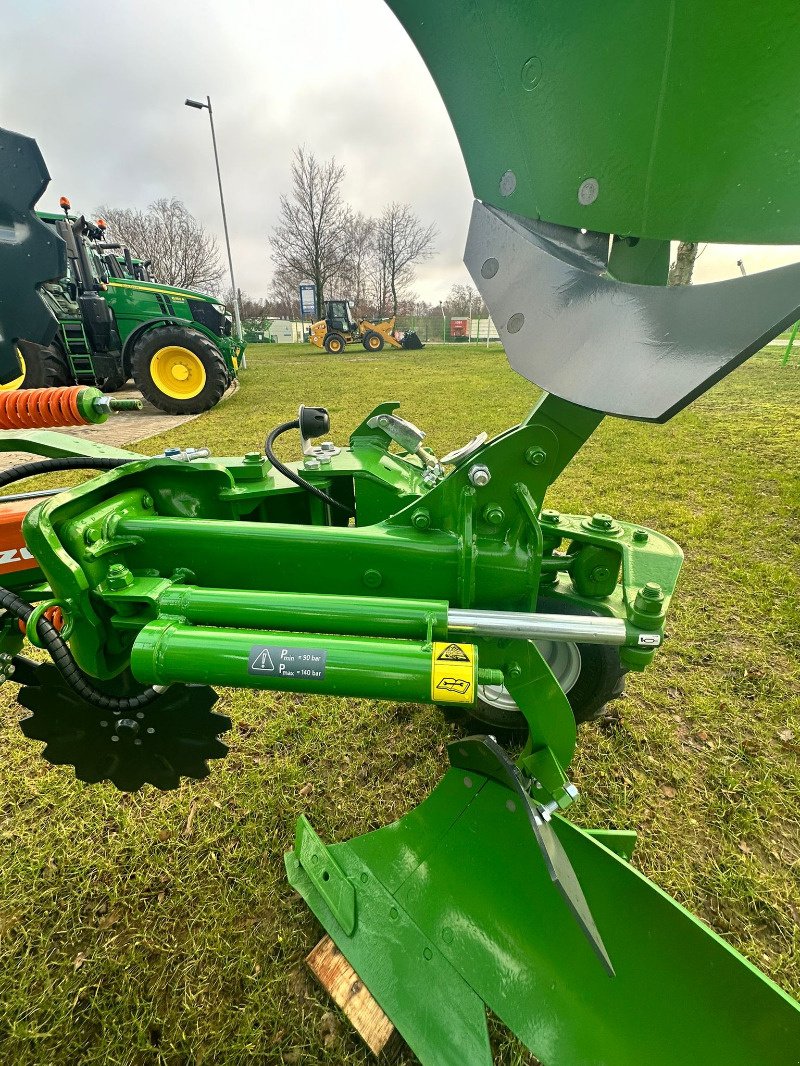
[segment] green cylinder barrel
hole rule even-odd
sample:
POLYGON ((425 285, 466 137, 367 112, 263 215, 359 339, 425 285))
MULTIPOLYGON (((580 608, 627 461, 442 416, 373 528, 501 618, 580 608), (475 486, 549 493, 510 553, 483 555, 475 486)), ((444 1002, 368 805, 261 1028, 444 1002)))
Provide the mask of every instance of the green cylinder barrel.
MULTIPOLYGON (((190 625, 161 618, 146 625, 137 636, 131 654, 131 670, 138 681, 145 684, 195 683, 372 698, 409 702, 439 702, 432 694, 434 684, 439 684, 444 664, 434 661, 443 645, 398 640, 230 629, 190 625)), ((447 702, 474 703, 477 679, 477 666, 474 646, 465 646, 472 664, 472 677, 442 690, 447 702)), ((448 669, 458 680, 460 670, 454 665, 448 669)))
POLYGON ((207 588, 174 585, 160 595, 159 604, 161 614, 173 614, 196 625, 262 629, 425 640, 430 625, 432 638, 443 639, 447 636, 447 602, 379 597, 325 595, 207 588))

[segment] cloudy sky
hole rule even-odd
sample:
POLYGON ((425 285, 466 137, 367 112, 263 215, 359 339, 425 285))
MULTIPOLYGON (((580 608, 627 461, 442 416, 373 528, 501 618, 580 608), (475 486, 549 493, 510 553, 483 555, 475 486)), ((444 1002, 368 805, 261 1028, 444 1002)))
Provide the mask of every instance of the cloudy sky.
MULTIPOLYGON (((433 303, 445 297, 452 283, 468 280, 461 262, 471 202, 468 178, 445 109, 422 61, 389 10, 380 0, 229 0, 212 4, 201 0, 138 0, 134 3, 94 0, 1 0, 6 45, 0 72, 0 125, 37 137, 53 179, 40 206, 56 210, 59 195, 69 195, 75 209, 90 213, 99 205, 146 207, 154 198, 178 196, 223 242, 207 114, 183 106, 184 98, 212 95, 238 285, 254 297, 268 294, 270 274, 267 236, 275 220, 279 195, 288 189, 291 151, 302 142, 322 158, 334 155, 346 166, 345 197, 359 210, 375 214, 391 199, 409 202, 425 222, 434 221, 440 232, 437 257, 418 269, 417 293, 433 303)), ((800 248, 707 247, 698 262, 697 281, 737 276, 740 257, 749 272, 800 259, 800 248)))

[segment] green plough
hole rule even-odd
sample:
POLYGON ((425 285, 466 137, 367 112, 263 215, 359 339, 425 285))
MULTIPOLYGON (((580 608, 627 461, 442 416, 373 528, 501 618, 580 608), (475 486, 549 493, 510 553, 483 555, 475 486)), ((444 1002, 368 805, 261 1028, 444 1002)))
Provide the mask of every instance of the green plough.
MULTIPOLYGON (((439 458, 390 402, 369 412, 344 447, 323 439, 331 430, 326 410, 306 407, 269 433, 263 450, 228 459, 190 452, 148 457, 46 432, 1 434, 0 448, 46 455, 40 473, 67 459, 99 473, 81 486, 17 503, 25 551, 3 568, 0 670, 21 684, 19 701, 32 712, 23 728, 85 780, 110 779, 127 789, 149 781, 163 788, 208 772, 206 759, 223 755, 226 720, 212 711, 215 685, 434 703, 470 715, 475 724, 448 748, 450 769, 430 796, 396 823, 351 841, 328 846, 302 818, 286 866, 288 878, 424 1064, 491 1064, 486 1009, 497 1015, 546 1066, 797 1065, 800 1061, 799 1006, 718 937, 630 866, 634 833, 577 829, 566 817, 579 794, 569 778, 577 728, 620 691, 626 671, 645 669, 659 648, 683 553, 663 534, 604 514, 564 515, 545 508, 546 492, 607 414, 656 422, 668 419, 800 316, 800 266, 708 286, 666 289, 670 240, 800 242, 796 179, 797 109, 791 93, 796 16, 789 2, 769 2, 755 19, 718 2, 702 8, 614 2, 599 6, 399 0, 391 5, 421 50, 453 116, 477 198, 465 257, 515 369, 548 390, 533 412, 491 441, 482 435, 439 458), (50 653, 56 670, 20 656, 24 636, 50 653), (292 433, 299 460, 287 465, 275 455, 275 441, 292 433), (516 758, 506 747, 510 729, 528 737, 516 758)), ((0 487, 24 474, 0 474, 0 487)))

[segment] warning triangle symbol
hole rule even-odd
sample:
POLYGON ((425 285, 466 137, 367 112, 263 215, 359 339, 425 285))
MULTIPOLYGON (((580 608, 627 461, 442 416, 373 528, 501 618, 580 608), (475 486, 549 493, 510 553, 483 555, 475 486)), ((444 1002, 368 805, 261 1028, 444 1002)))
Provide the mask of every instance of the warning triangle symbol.
POLYGON ((252 664, 251 669, 255 671, 266 672, 274 672, 275 667, 268 648, 264 648, 255 658, 252 664))
POLYGON ((451 643, 438 655, 438 660, 470 662, 469 658, 458 644, 451 643))

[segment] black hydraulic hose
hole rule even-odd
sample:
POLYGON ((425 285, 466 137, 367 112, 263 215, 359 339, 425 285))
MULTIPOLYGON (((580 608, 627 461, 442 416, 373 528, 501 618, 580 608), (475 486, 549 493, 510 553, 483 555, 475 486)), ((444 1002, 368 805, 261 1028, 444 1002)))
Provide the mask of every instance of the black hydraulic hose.
MULTIPOLYGON (((162 694, 154 688, 147 688, 135 696, 123 697, 111 696, 95 688, 74 660, 69 647, 49 620, 42 616, 37 623, 37 634, 61 675, 77 695, 99 709, 115 712, 135 712, 150 704, 162 694)), ((33 611, 33 607, 10 590, 0 587, 0 607, 26 622, 33 611)))
POLYGON ((265 454, 275 469, 279 470, 284 476, 297 485, 332 506, 337 508, 352 517, 355 513, 352 508, 334 498, 305 480, 297 473, 277 459, 273 450, 273 445, 278 436, 292 429, 299 429, 299 420, 295 420, 277 425, 266 438, 265 447, 265 454))
POLYGON ((21 464, 0 473, 0 489, 15 482, 43 474, 72 470, 89 470, 102 471, 111 470, 134 460, 125 458, 85 457, 70 457, 48 458, 21 464))

